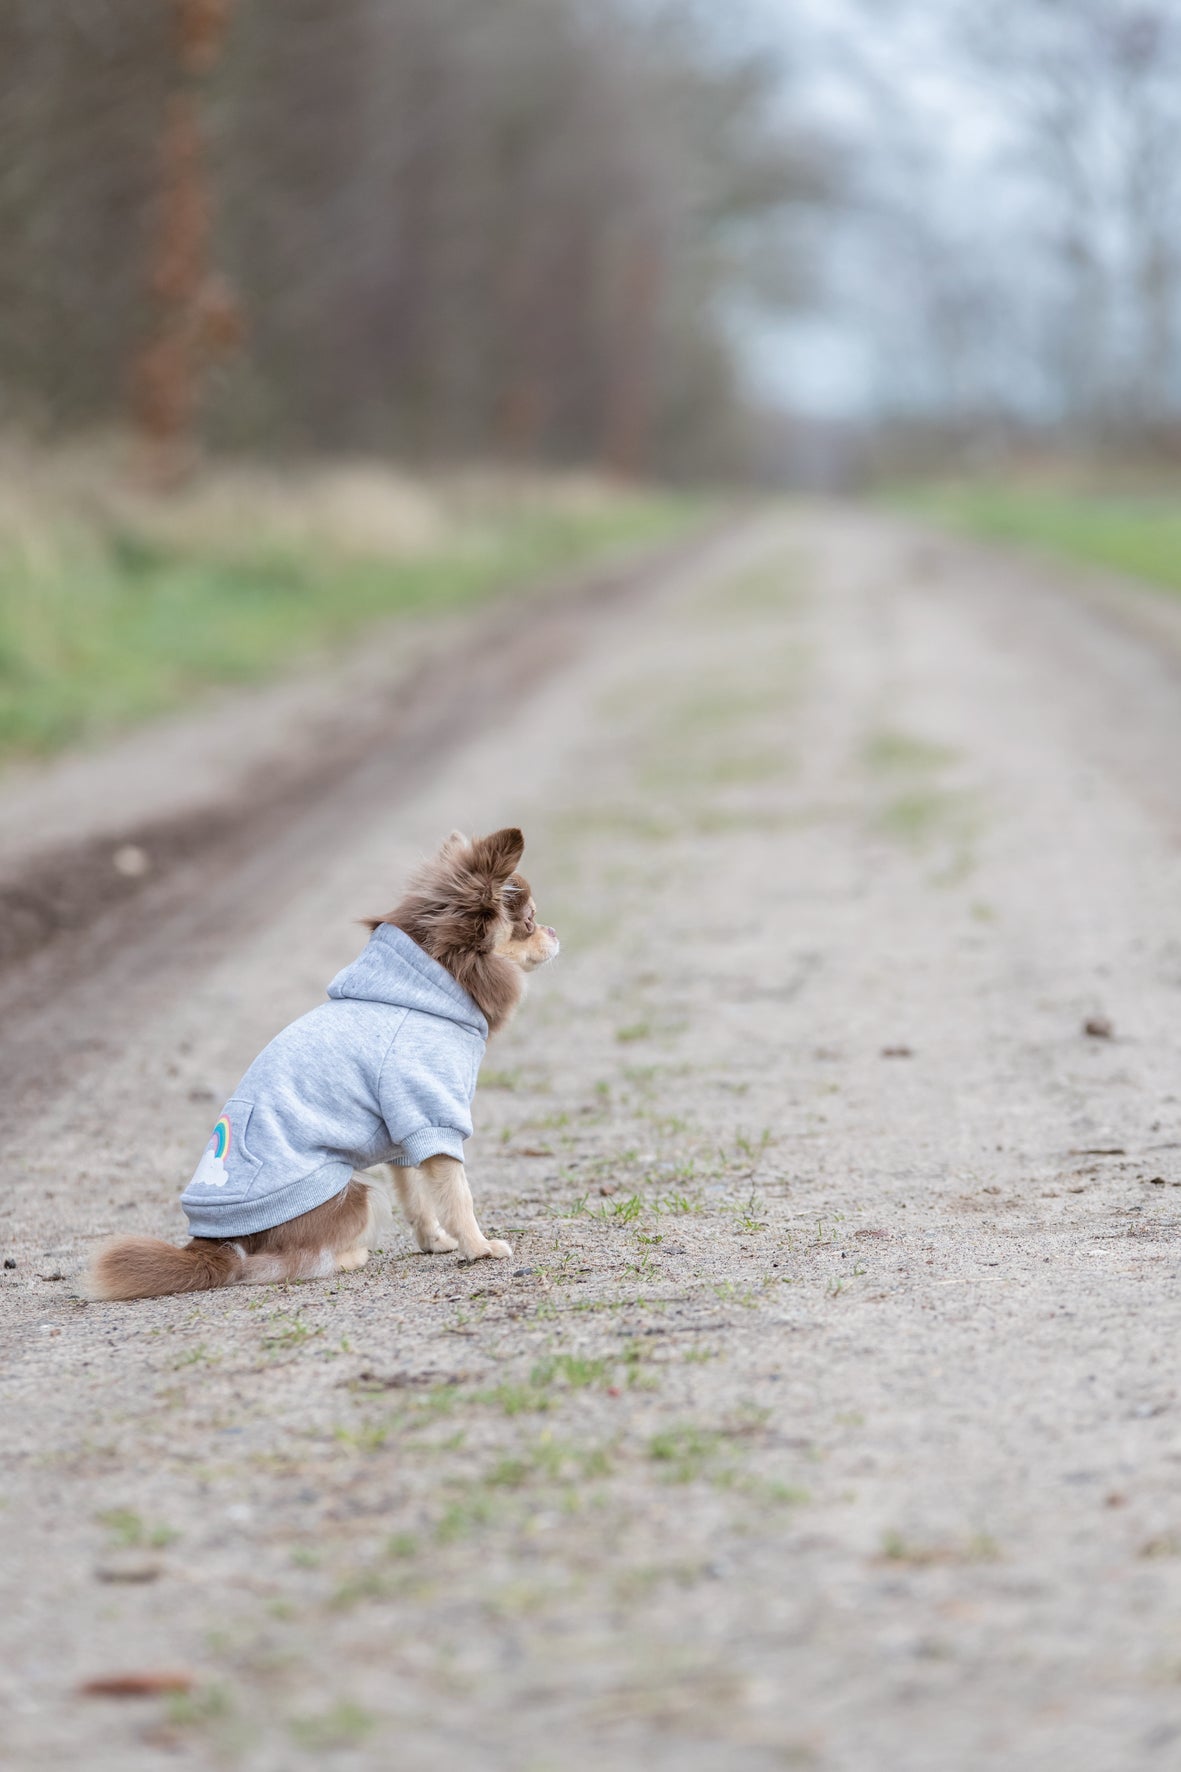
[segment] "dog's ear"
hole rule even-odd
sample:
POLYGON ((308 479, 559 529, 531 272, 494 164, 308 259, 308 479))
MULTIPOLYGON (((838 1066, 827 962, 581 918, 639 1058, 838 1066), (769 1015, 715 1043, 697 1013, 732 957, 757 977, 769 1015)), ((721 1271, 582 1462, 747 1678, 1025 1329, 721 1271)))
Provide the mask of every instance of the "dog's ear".
POLYGON ((448 859, 469 846, 469 839, 460 829, 453 829, 450 834, 444 841, 439 851, 440 859, 448 859))
POLYGON ((517 827, 507 827, 488 836, 474 839, 470 847, 470 865, 475 872, 485 874, 498 883, 506 882, 516 870, 525 846, 522 832, 517 827))

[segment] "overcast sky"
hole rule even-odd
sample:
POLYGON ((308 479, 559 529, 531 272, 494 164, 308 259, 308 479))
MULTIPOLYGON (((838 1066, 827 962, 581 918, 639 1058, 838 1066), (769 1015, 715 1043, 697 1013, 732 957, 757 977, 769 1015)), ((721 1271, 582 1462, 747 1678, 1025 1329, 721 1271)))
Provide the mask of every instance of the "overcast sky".
MULTIPOLYGON (((889 164, 870 165, 861 173, 882 190, 892 179, 895 199, 905 204, 905 142, 923 181, 912 190, 915 203, 950 214, 987 200, 988 170, 999 146, 998 120, 980 88, 954 65, 940 34, 949 10, 940 0, 875 0, 738 0, 729 18, 736 35, 785 56, 793 74, 786 93, 789 115, 816 124, 841 144, 857 148, 872 140, 887 113, 895 152, 889 164)), ((795 405, 827 415, 858 416, 879 406, 892 366, 881 362, 890 327, 875 325, 875 284, 890 272, 864 228, 852 217, 826 224, 828 279, 821 301, 807 314, 780 318, 758 313, 739 316, 739 326, 753 374, 768 390, 795 405)))

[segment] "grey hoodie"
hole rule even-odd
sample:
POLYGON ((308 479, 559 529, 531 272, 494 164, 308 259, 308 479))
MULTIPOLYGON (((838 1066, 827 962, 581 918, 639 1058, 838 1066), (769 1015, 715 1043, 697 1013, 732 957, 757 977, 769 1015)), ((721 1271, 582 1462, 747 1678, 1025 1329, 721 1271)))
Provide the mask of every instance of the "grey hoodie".
POLYGON ((228 1238, 270 1228, 325 1203, 345 1187, 354 1171, 382 1161, 409 1167, 436 1153, 462 1158, 464 1140, 472 1133, 470 1106, 488 1033, 487 1021, 461 986, 400 929, 380 924, 359 956, 328 987, 328 1000, 280 1032, 254 1061, 225 1107, 182 1201, 193 1237, 228 1238))

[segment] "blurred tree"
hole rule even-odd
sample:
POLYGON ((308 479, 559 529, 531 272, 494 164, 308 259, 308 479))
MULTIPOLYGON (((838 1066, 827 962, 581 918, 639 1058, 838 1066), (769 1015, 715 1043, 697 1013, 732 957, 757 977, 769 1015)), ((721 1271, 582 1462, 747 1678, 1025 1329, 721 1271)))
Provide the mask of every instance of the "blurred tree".
POLYGON ((177 84, 165 111, 153 248, 150 254, 150 288, 155 311, 152 335, 139 352, 133 370, 135 419, 149 447, 148 473, 166 482, 184 473, 192 455, 202 372, 206 365, 241 338, 239 308, 226 285, 211 269, 212 197, 203 139, 200 82, 214 65, 223 41, 231 0, 173 0, 177 84))
POLYGON ((109 0, 94 9, 60 0, 9 0, 0 16, 0 298, 0 393, 6 405, 59 428, 116 418, 136 351, 139 422, 157 439, 181 439, 193 424, 206 347, 237 332, 236 307, 209 274, 214 260, 227 269, 250 325, 247 349, 202 390, 208 439, 247 448, 394 449, 423 460, 502 454, 518 459, 604 462, 621 472, 710 472, 736 462, 745 404, 728 337, 727 303, 738 289, 783 302, 801 287, 781 222, 829 189, 823 154, 786 126, 776 68, 723 50, 687 0, 653 9, 630 0, 286 0, 282 7, 222 0, 173 0, 188 72, 178 93, 167 9, 156 0, 109 0))
POLYGON ((1056 368, 1061 410, 1096 432, 1141 433, 1161 426, 1176 410, 1175 351, 1181 265, 1176 244, 1181 208, 1181 8, 1164 0, 997 0, 987 9, 963 5, 957 17, 957 38, 975 70, 996 88, 1007 129, 1009 165, 1035 192, 1034 243, 1047 257, 1051 281, 1046 308, 1045 356, 1056 368))
POLYGON ((147 219, 155 185, 154 144, 160 140, 170 81, 170 20, 165 8, 138 0, 113 0, 93 9, 59 0, 8 0, 0 10, 0 395, 3 411, 51 429, 112 419, 124 404, 128 366, 145 327, 148 295, 144 273, 147 219))

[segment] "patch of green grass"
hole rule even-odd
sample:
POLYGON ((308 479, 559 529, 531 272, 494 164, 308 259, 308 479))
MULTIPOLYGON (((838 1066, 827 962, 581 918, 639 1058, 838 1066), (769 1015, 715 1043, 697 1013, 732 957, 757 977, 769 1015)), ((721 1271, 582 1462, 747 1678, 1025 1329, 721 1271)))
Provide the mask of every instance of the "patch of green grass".
POLYGON ((893 773, 914 773, 942 768, 955 760, 956 754, 951 748, 898 730, 886 729, 871 735, 866 741, 863 752, 866 763, 875 770, 893 773))
POLYGON ((565 1129, 570 1123, 570 1113, 565 1110, 556 1110, 522 1122, 518 1130, 549 1131, 565 1129))
POLYGON ((683 1194, 671 1192, 660 1197, 656 1202, 655 1211, 680 1216, 701 1214, 704 1209, 700 1203, 691 1201, 683 1194))
POLYGON ((737 1223, 740 1231, 750 1234, 763 1230, 766 1226, 764 1202, 758 1197, 753 1185, 744 1207, 737 1209, 737 1223))
POLYGON ((351 1700, 343 1699, 319 1715, 291 1719, 289 1726, 292 1737, 296 1744, 307 1752, 318 1754, 359 1745, 376 1727, 378 1719, 351 1700))
POLYGON ((510 587, 526 587, 596 555, 657 541, 687 526, 699 513, 688 500, 637 495, 564 510, 559 502, 525 504, 478 523, 452 525, 452 538, 432 551, 365 560, 310 542, 253 541, 248 534, 226 534, 204 543, 163 541, 110 521, 48 520, 35 546, 26 535, 0 533, 0 754, 50 752, 102 731, 117 729, 183 705, 209 686, 253 682, 339 646, 370 624, 394 617, 466 607, 510 587))
POLYGON ((393 1429, 391 1422, 377 1422, 373 1423, 363 1423, 355 1427, 337 1427, 334 1431, 334 1438, 342 1445, 352 1450, 367 1453, 373 1453, 381 1450, 387 1442, 393 1429))
POLYGON ((177 1356, 172 1362, 173 1369, 178 1370, 189 1365, 204 1363, 217 1364, 219 1357, 216 1353, 212 1353, 203 1342, 186 1350, 177 1356))
MULTIPOLYGON (((765 564, 761 564, 726 584, 720 594, 728 613, 737 610, 784 609, 798 600, 803 563, 795 554, 786 554, 765 564)), ((720 595, 710 588, 709 596, 711 601, 720 595)))
POLYGON ((168 1697, 165 1713, 169 1724, 175 1728, 209 1728, 226 1722, 233 1714, 233 1704, 226 1687, 219 1685, 210 1685, 191 1692, 176 1692, 168 1697))
POLYGON ((349 1575, 338 1584, 329 1602, 333 1610, 346 1611, 363 1601, 383 1598, 387 1591, 386 1579, 379 1570, 371 1568, 364 1568, 349 1575))
POLYGON ((607 1207, 603 1208, 604 1216, 608 1216, 625 1224, 633 1223, 642 1215, 644 1208, 644 1203, 639 1195, 633 1195, 624 1200, 615 1202, 611 1207, 609 1213, 607 1207))
POLYGON ((898 842, 920 850, 936 837, 956 843, 957 851, 950 875, 941 879, 939 883, 950 884, 963 877, 971 868, 970 842, 979 829, 978 809, 972 797, 964 792, 925 786, 912 788, 892 796, 877 812, 876 822, 881 832, 898 842))
POLYGON ((705 1430, 693 1424, 685 1424, 663 1430, 652 1436, 647 1447, 649 1458, 661 1466, 668 1481, 678 1483, 691 1482, 703 1475, 708 1465, 716 1456, 723 1443, 723 1436, 718 1432, 705 1430))
POLYGON ((144 1547, 163 1548, 175 1542, 180 1534, 174 1529, 164 1525, 151 1526, 132 1510, 119 1508, 105 1511, 98 1516, 99 1522, 107 1528, 112 1545, 118 1548, 139 1548, 144 1547))
MULTIPOLYGON (((552 822, 556 830, 571 837, 584 838, 598 834, 643 842, 661 843, 671 841, 678 833, 678 827, 667 818, 654 815, 646 811, 612 804, 600 807, 579 807, 577 813, 559 814, 552 822)), ((570 913, 566 912, 559 920, 564 931, 570 927, 570 913)), ((604 927, 615 928, 614 919, 604 919, 604 927)), ((588 925, 598 927, 592 919, 587 919, 588 925)))
POLYGON ((1000 1549, 989 1534, 978 1531, 962 1542, 921 1543, 908 1539, 895 1529, 885 1532, 882 1542, 881 1557, 884 1561, 919 1568, 942 1564, 988 1564, 1000 1560, 1000 1549))
MULTIPOLYGON (((735 1148, 739 1157, 756 1162, 776 1141, 776 1137, 770 1128, 764 1127, 756 1140, 740 1134, 735 1138, 735 1148)), ((725 1156, 724 1150, 721 1154, 725 1156)))
POLYGON ((277 1314, 270 1320, 274 1325, 263 1338, 263 1349, 268 1353, 277 1353, 292 1350, 303 1345, 309 1340, 324 1335, 323 1327, 310 1324, 299 1315, 286 1317, 277 1314))
POLYGON ((553 1484, 569 1476, 587 1479, 607 1477, 612 1469, 611 1449, 606 1446, 585 1447, 566 1444, 553 1438, 547 1430, 532 1445, 522 1448, 518 1453, 500 1458, 490 1469, 485 1480, 498 1488, 520 1489, 538 1481, 553 1484))
POLYGON ((737 1304, 743 1308, 753 1309, 757 1307, 759 1301, 753 1289, 740 1287, 737 1282, 730 1280, 714 1283, 712 1289, 721 1302, 737 1304))
POLYGON ((529 1413, 545 1413, 552 1407, 554 1390, 564 1389, 573 1391, 606 1386, 611 1380, 613 1362, 605 1358, 589 1358, 568 1354, 547 1357, 535 1365, 525 1383, 507 1381, 479 1395, 477 1400, 491 1404, 509 1417, 529 1413))
POLYGON ((884 806, 879 816, 880 827, 890 836, 907 843, 920 843, 926 840, 945 823, 948 809, 947 796, 941 792, 929 789, 917 789, 895 796, 884 806))
POLYGON ((717 751, 697 759, 687 759, 683 747, 654 760, 640 772, 638 779, 645 788, 662 791, 684 788, 693 794, 703 787, 724 787, 763 783, 783 777, 793 769, 794 761, 783 749, 766 746, 717 751))
POLYGON ((782 1507, 791 1507, 804 1505, 811 1501, 811 1492, 805 1488, 774 1479, 766 1480, 727 1468, 714 1477, 715 1487, 730 1490, 760 1504, 782 1507))
POLYGON ((480 1527, 492 1521, 496 1512, 493 1498, 481 1493, 473 1493, 449 1503, 440 1518, 436 1527, 436 1539, 441 1544, 453 1543, 470 1535, 480 1527))
POLYGON ((896 500, 920 514, 957 529, 991 540, 1027 543, 1043 551, 1126 573, 1175 592, 1181 592, 1181 507, 1174 496, 1162 493, 1133 495, 1062 490, 999 483, 983 484, 966 483, 902 490, 896 500))
POLYGON ((622 1076, 625 1083, 634 1090, 647 1094, 651 1093, 668 1073, 665 1067, 657 1064, 624 1066, 622 1076))
POLYGON ((607 1358, 588 1358, 566 1354, 549 1357, 534 1367, 530 1382, 539 1389, 559 1381, 576 1390, 607 1382, 612 1364, 607 1358))
POLYGON ((524 1413, 549 1411, 551 1404, 551 1399, 545 1390, 530 1384, 506 1382, 483 1394, 482 1400, 498 1408, 507 1416, 511 1417, 524 1413))

